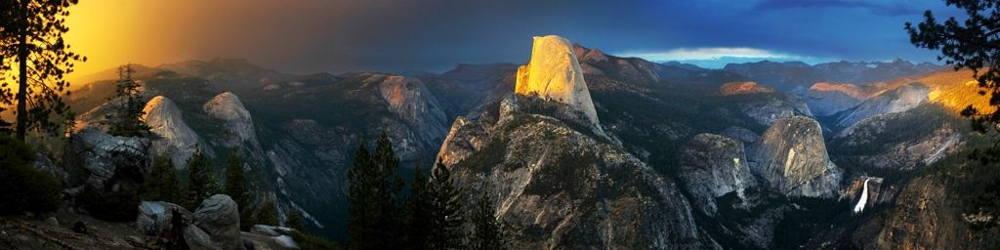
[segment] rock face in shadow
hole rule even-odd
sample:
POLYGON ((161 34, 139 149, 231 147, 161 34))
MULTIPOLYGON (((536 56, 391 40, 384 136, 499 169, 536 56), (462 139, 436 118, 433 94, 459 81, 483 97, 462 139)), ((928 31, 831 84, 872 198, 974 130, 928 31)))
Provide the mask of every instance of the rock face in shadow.
POLYGON ((699 134, 680 149, 680 180, 692 196, 692 204, 707 215, 712 216, 718 211, 715 199, 730 193, 735 192, 738 198, 743 201, 748 200, 745 193, 747 188, 756 186, 755 180, 750 172, 744 151, 743 144, 739 141, 723 136, 711 134, 699 134))
POLYGON ((798 116, 779 120, 775 123, 764 133, 754 149, 751 168, 755 174, 762 177, 768 182, 770 187, 787 196, 822 197, 832 197, 836 194, 841 177, 842 171, 829 160, 821 129, 819 123, 812 119, 798 116))
POLYGON ((928 95, 931 89, 919 83, 911 83, 913 84, 904 85, 897 88, 885 91, 866 100, 852 110, 849 111, 837 119, 836 125, 843 128, 849 127, 865 119, 881 114, 896 113, 906 111, 917 107, 919 104, 928 102, 928 95))
POLYGON ((433 95, 426 87, 420 79, 401 76, 373 76, 373 78, 368 78, 378 85, 378 89, 381 96, 388 104, 389 110, 397 115, 415 128, 415 132, 421 133, 418 137, 428 140, 428 143, 437 142, 443 139, 442 136, 446 133, 447 119, 442 110, 441 106, 433 95))
MULTIPOLYGON (((185 123, 180 109, 168 98, 161 96, 157 96, 148 101, 143 110, 146 114, 141 118, 147 125, 151 127, 151 131, 156 137, 152 143, 152 154, 169 156, 177 169, 182 169, 187 166, 183 163, 194 153, 195 148, 199 141, 199 136, 185 123)), ((208 150, 208 147, 202 147, 202 150, 208 150)))
POLYGON ((866 98, 866 94, 856 85, 848 83, 843 83, 839 84, 833 83, 822 82, 814 84, 810 87, 806 95, 805 100, 813 114, 817 116, 829 116, 854 107, 860 104, 866 98))

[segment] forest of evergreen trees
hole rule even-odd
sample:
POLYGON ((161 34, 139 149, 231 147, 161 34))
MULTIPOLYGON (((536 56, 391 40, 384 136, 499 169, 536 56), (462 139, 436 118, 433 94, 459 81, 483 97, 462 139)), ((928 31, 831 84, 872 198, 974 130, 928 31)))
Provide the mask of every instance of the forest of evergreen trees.
POLYGON ((409 193, 404 195, 402 191, 405 183, 398 171, 400 159, 396 157, 388 137, 383 133, 377 141, 373 154, 363 142, 356 152, 353 167, 348 171, 349 189, 348 200, 351 204, 348 231, 349 238, 346 243, 349 249, 507 249, 504 226, 496 216, 493 203, 485 193, 479 196, 474 207, 466 207, 467 192, 455 182, 449 169, 439 162, 430 170, 430 179, 418 168, 415 172, 409 193))

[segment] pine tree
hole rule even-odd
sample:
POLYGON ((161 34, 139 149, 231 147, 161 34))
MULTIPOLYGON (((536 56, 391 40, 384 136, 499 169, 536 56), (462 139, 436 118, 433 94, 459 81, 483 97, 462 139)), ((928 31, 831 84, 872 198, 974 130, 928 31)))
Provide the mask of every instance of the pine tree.
POLYGON ((255 224, 261 224, 275 226, 279 225, 278 217, 279 213, 278 210, 277 205, 272 199, 266 199, 257 210, 254 221, 255 221, 255 224))
POLYGON ((416 250, 431 249, 428 244, 428 239, 431 228, 432 209, 431 198, 429 194, 427 177, 423 173, 418 167, 415 172, 409 195, 406 198, 404 203, 405 209, 405 220, 404 224, 406 232, 403 238, 406 248, 416 250))
POLYGON ((285 226, 299 231, 304 233, 305 232, 304 227, 302 223, 300 212, 296 209, 292 208, 288 215, 286 220, 285 222, 285 226))
MULTIPOLYGON (((905 29, 910 36, 910 42, 917 47, 933 50, 941 50, 937 60, 944 60, 946 64, 951 65, 956 70, 967 68, 973 71, 972 76, 976 78, 979 88, 979 94, 989 97, 990 110, 980 110, 969 104, 960 114, 965 117, 970 118, 974 130, 985 134, 990 130, 1000 131, 1000 109, 996 109, 1000 104, 1000 20, 1000 1, 994 0, 946 0, 946 5, 953 6, 963 10, 965 16, 951 17, 940 24, 929 9, 924 12, 924 21, 916 25, 909 22, 905 23, 905 29)), ((1000 138, 995 137, 995 144, 1000 144, 1000 138)), ((994 157, 991 161, 1000 161, 994 157)))
MULTIPOLYGON (((69 15, 68 8, 78 2, 75 0, 22 0, 20 1, 1 1, 0 18, 4 19, 0 24, 0 55, 3 55, 0 70, 9 70, 9 65, 18 65, 16 77, 17 84, 0 84, 0 106, 10 106, 16 104, 16 138, 23 141, 29 129, 55 134, 59 131, 59 121, 53 121, 52 117, 63 115, 68 111, 68 107, 63 101, 63 97, 70 94, 67 88, 69 84, 63 77, 73 71, 74 62, 86 61, 86 57, 69 51, 70 47, 61 36, 70 30, 65 23, 65 17, 69 15), (15 91, 8 86, 18 86, 15 91)), ((10 123, 0 121, 0 127, 10 123)))
POLYGON ((431 209, 432 213, 430 234, 428 241, 431 249, 462 249, 465 247, 464 242, 467 237, 462 227, 465 221, 464 214, 464 210, 461 204, 463 193, 462 189, 455 186, 455 183, 451 176, 450 170, 439 161, 433 169, 430 185, 431 209))
POLYGON ((208 161, 207 157, 198 146, 187 162, 188 176, 188 193, 190 200, 188 200, 188 208, 192 210, 196 209, 201 203, 205 199, 218 192, 218 185, 208 161))
POLYGON ((350 217, 348 221, 349 247, 353 249, 399 249, 402 224, 402 214, 399 194, 404 184, 402 179, 397 172, 399 160, 395 155, 387 135, 382 133, 377 143, 373 156, 362 141, 356 153, 353 167, 348 171, 349 187, 348 200, 351 204, 350 217))
POLYGON ((119 81, 117 82, 115 95, 108 99, 119 104, 112 113, 106 115, 104 123, 108 126, 110 135, 131 137, 146 136, 150 133, 150 127, 141 119, 145 112, 143 111, 145 104, 141 98, 140 84, 132 78, 133 69, 130 63, 119 68, 119 81))
POLYGON ((506 238, 504 226, 498 218, 494 216, 496 211, 491 200, 488 195, 484 192, 476 203, 477 208, 473 214, 471 219, 474 226, 474 230, 470 242, 471 249, 482 250, 487 250, 506 249, 506 238))
POLYGON ((178 184, 177 174, 171 159, 161 155, 154 158, 153 166, 151 176, 144 184, 143 189, 142 200, 153 201, 165 201, 173 203, 178 203, 181 199, 180 188, 178 184))
MULTIPOLYGON (((234 148, 231 152, 228 161, 228 166, 226 172, 226 180, 224 193, 228 195, 238 204, 241 221, 246 222, 250 222, 252 216, 251 213, 250 204, 251 196, 246 182, 244 170, 240 161, 238 154, 238 149, 234 148)), ((241 224, 243 230, 248 230, 252 225, 248 223, 241 224)))

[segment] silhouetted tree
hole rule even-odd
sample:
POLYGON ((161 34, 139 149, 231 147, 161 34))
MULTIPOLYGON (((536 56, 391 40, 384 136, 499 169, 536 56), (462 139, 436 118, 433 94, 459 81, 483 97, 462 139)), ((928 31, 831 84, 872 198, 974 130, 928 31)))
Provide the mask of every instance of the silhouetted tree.
POLYGON ((266 199, 260 206, 257 210, 256 214, 254 217, 254 224, 261 224, 275 226, 279 225, 278 217, 279 213, 277 205, 274 201, 270 199, 266 199))
POLYGON ((450 170, 439 161, 432 170, 431 180, 429 189, 431 200, 431 209, 432 213, 430 233, 428 237, 428 242, 430 249, 464 249, 465 245, 466 234, 462 227, 465 221, 463 206, 462 208, 463 193, 462 189, 456 186, 454 181, 451 176, 450 170))
POLYGON ((143 190, 141 196, 142 200, 157 201, 165 201, 173 203, 177 203, 181 201, 181 190, 178 181, 177 174, 171 159, 165 156, 159 155, 154 158, 151 176, 143 185, 143 190))
MULTIPOLYGON (((911 43, 917 47, 942 51, 937 60, 944 60, 946 64, 953 66, 955 70, 966 68, 973 70, 973 76, 977 79, 981 95, 988 95, 990 105, 994 107, 1000 107, 1000 6, 1000 0, 946 0, 946 5, 955 6, 964 10, 968 17, 963 22, 952 16, 940 24, 929 9, 924 12, 924 21, 915 26, 907 21, 905 28, 910 36, 911 43)), ((970 105, 960 113, 965 117, 970 118, 974 130, 984 133, 991 127, 1000 132, 1000 108, 990 113, 985 113, 970 105)))
POLYGON ((474 226, 474 230, 470 238, 469 248, 479 250, 487 250, 506 249, 507 247, 505 227, 498 218, 494 216, 496 210, 488 195, 484 192, 476 203, 476 209, 473 214, 471 219, 474 226))
POLYGON ((399 160, 395 155, 387 135, 383 132, 377 142, 374 156, 370 153, 363 142, 359 146, 355 156, 354 165, 348 172, 349 187, 348 200, 351 204, 350 215, 348 222, 349 248, 354 249, 399 249, 402 214, 399 194, 404 184, 403 180, 398 174, 399 160))
POLYGON ((405 209, 405 220, 404 224, 405 228, 404 242, 404 246, 414 250, 431 249, 428 244, 428 240, 431 229, 431 219, 433 215, 431 199, 427 178, 418 167, 415 172, 409 195, 405 199, 404 203, 405 209))
POLYGON ((305 233, 300 213, 297 209, 291 208, 293 209, 290 209, 289 213, 285 222, 285 226, 299 231, 305 233))
POLYGON ((209 164, 207 157, 201 149, 196 146, 196 150, 187 161, 188 177, 188 196, 189 194, 188 208, 192 210, 196 209, 201 203, 205 199, 219 192, 218 184, 216 179, 209 164))
MULTIPOLYGON (((238 155, 238 149, 234 148, 231 152, 228 161, 228 165, 226 171, 226 181, 224 191, 224 193, 228 195, 238 204, 241 221, 247 222, 251 221, 251 210, 250 206, 251 196, 246 181, 244 170, 238 155)), ((243 223, 241 226, 243 230, 248 230, 252 225, 248 223, 243 223)))
POLYGON ((123 66, 119 67, 119 79, 116 86, 116 94, 108 99, 118 104, 112 113, 106 115, 104 123, 109 127, 109 134, 117 136, 125 136, 129 137, 146 136, 150 133, 150 127, 141 119, 145 112, 143 111, 145 104, 141 99, 140 85, 132 77, 133 70, 131 64, 128 64, 123 66))
POLYGON ((56 116, 65 114, 69 109, 62 100, 62 94, 69 95, 67 88, 69 84, 63 77, 73 71, 74 62, 86 61, 86 57, 69 51, 70 47, 62 37, 69 29, 65 24, 65 17, 69 15, 68 7, 76 4, 77 0, 6 0, 1 2, 0 15, 4 21, 0 22, 0 54, 3 60, 2 65, 18 65, 18 71, 15 77, 17 84, 0 84, 0 105, 7 106, 16 104, 16 138, 23 141, 27 132, 32 129, 53 134, 59 131, 59 122, 51 120, 56 116), (8 87, 17 85, 16 91, 8 87))

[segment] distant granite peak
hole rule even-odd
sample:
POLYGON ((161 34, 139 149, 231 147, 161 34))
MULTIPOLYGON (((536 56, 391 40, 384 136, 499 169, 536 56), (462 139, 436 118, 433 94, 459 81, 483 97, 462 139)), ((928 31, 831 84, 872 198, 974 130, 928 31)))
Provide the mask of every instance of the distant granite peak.
POLYGON ((600 127, 596 111, 580 65, 575 54, 573 45, 566 39, 553 35, 534 37, 534 41, 531 59, 529 64, 519 67, 516 80, 515 93, 527 96, 536 95, 540 98, 566 104, 570 110, 582 113, 586 124, 591 124, 597 131, 603 131, 600 127))

